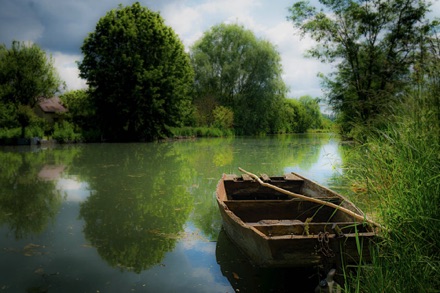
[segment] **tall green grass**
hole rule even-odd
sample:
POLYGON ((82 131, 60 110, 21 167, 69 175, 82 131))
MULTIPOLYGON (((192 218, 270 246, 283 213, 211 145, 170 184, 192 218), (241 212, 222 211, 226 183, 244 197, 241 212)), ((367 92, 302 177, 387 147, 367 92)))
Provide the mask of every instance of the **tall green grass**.
POLYGON ((229 129, 223 129, 211 127, 181 127, 179 128, 170 128, 171 132, 174 137, 227 137, 234 136, 234 134, 233 130, 229 129))
POLYGON ((348 168, 348 176, 359 186, 363 186, 365 190, 361 195, 367 197, 375 205, 368 208, 375 211, 373 216, 386 227, 382 232, 383 239, 376 245, 372 265, 361 267, 359 276, 351 280, 351 287, 345 291, 354 292, 440 292, 440 126, 439 96, 426 94, 422 96, 412 96, 395 111, 395 115, 385 128, 368 133, 368 142, 355 148, 351 155, 356 157, 348 168))

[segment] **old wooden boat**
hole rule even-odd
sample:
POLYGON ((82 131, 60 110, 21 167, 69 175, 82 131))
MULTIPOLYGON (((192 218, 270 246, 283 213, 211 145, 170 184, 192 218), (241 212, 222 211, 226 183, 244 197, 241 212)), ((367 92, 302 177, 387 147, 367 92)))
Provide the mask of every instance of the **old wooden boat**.
POLYGON ((244 174, 240 176, 225 173, 217 185, 216 196, 223 223, 223 228, 229 237, 248 257, 253 264, 262 267, 301 267, 339 265, 355 263, 370 259, 369 243, 375 238, 375 228, 361 220, 364 213, 351 202, 341 195, 295 173, 290 173, 283 176, 275 177, 261 175, 260 180, 294 193, 332 203, 351 211, 361 216, 360 219, 334 208, 285 194, 261 184, 249 175, 244 174))

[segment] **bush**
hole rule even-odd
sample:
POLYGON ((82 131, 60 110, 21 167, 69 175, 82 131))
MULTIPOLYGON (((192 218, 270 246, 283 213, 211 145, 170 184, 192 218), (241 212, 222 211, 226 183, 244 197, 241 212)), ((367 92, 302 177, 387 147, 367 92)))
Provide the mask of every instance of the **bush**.
POLYGON ((72 124, 66 121, 62 121, 61 123, 55 123, 54 127, 54 131, 52 136, 56 141, 61 143, 74 142, 78 142, 82 140, 82 138, 81 134, 75 132, 74 127, 72 124))
POLYGON ((234 115, 233 111, 229 108, 222 106, 217 106, 213 111, 214 122, 213 126, 216 128, 223 129, 230 129, 233 127, 234 119, 234 115))
POLYGON ((222 129, 210 127, 182 127, 180 128, 171 128, 170 130, 171 132, 173 137, 229 137, 234 135, 234 132, 230 129, 222 129))

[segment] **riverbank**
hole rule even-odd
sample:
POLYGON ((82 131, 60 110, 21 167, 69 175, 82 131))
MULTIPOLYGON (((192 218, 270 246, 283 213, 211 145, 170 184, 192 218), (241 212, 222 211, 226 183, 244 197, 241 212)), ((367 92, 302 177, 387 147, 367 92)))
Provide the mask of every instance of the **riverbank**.
POLYGON ((385 228, 382 232, 383 240, 377 243, 372 265, 360 267, 359 275, 354 277, 348 292, 439 292, 440 282, 438 275, 440 268, 440 235, 437 230, 440 216, 440 129, 435 111, 421 105, 419 101, 412 101, 400 112, 398 117, 383 130, 370 133, 366 144, 352 148, 346 175, 354 185, 362 187, 357 194, 357 200, 369 203, 371 208, 375 209, 375 215, 385 228))

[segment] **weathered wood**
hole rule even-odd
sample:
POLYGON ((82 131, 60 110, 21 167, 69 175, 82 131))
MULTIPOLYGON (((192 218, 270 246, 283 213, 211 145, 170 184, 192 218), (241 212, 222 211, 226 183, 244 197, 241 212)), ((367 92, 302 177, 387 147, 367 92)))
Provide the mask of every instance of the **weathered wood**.
POLYGON ((259 177, 254 174, 247 171, 241 168, 239 168, 240 171, 252 177, 263 186, 268 187, 285 194, 291 196, 313 202, 318 204, 325 205, 332 208, 337 209, 351 216, 360 221, 365 221, 372 225, 376 227, 381 227, 379 224, 367 218, 366 215, 360 215, 352 211, 341 206, 336 205, 330 202, 323 201, 313 197, 309 197, 296 193, 283 189, 279 187, 262 181, 259 177))
POLYGON ((246 175, 248 174, 244 174, 242 175, 243 181, 253 181, 252 176, 246 175))
POLYGON ((333 234, 339 237, 339 235, 358 233, 363 233, 368 232, 367 228, 361 224, 354 224, 351 222, 341 222, 319 223, 307 223, 297 220, 261 220, 258 222, 248 222, 247 224, 257 229, 266 235, 271 237, 280 236, 287 236, 291 237, 304 236, 317 235, 321 232, 333 234), (334 223, 340 230, 340 232, 335 232, 334 223))
POLYGON ((227 181, 235 181, 237 179, 237 175, 233 174, 224 174, 224 180, 227 181))
POLYGON ((296 197, 263 185, 259 182, 264 180, 263 176, 257 180, 250 176, 252 180, 245 180, 243 176, 234 176, 224 175, 217 186, 216 197, 226 233, 243 251, 255 265, 266 267, 291 267, 312 266, 322 264, 323 258, 325 262, 338 262, 342 256, 346 256, 347 264, 360 259, 357 249, 357 241, 364 242, 362 253, 362 260, 367 260, 369 256, 369 243, 375 236, 375 229, 341 210, 343 208, 363 216, 362 212, 344 197, 297 174, 293 176, 278 177, 274 176, 269 177, 271 185, 302 196, 296 197), (329 243, 325 242, 335 255, 329 258, 318 251, 323 244, 319 239, 325 234, 329 243), (322 204, 322 201, 333 205, 322 204), (286 178, 295 178, 291 180, 286 178))
POLYGON ((271 181, 270 177, 266 174, 261 174, 261 177, 264 182, 270 182, 271 181))
POLYGON ((292 173, 289 173, 284 175, 285 180, 298 181, 303 181, 303 179, 299 177, 292 173))
POLYGON ((319 205, 312 202, 301 200, 271 200, 257 201, 227 201, 225 203, 229 210, 233 212, 245 222, 256 222, 265 219, 273 219, 277 220, 282 219, 293 219, 305 221, 309 218, 313 217, 314 221, 318 222, 339 221, 349 221, 353 222, 353 219, 345 214, 336 209, 326 206, 319 205))

